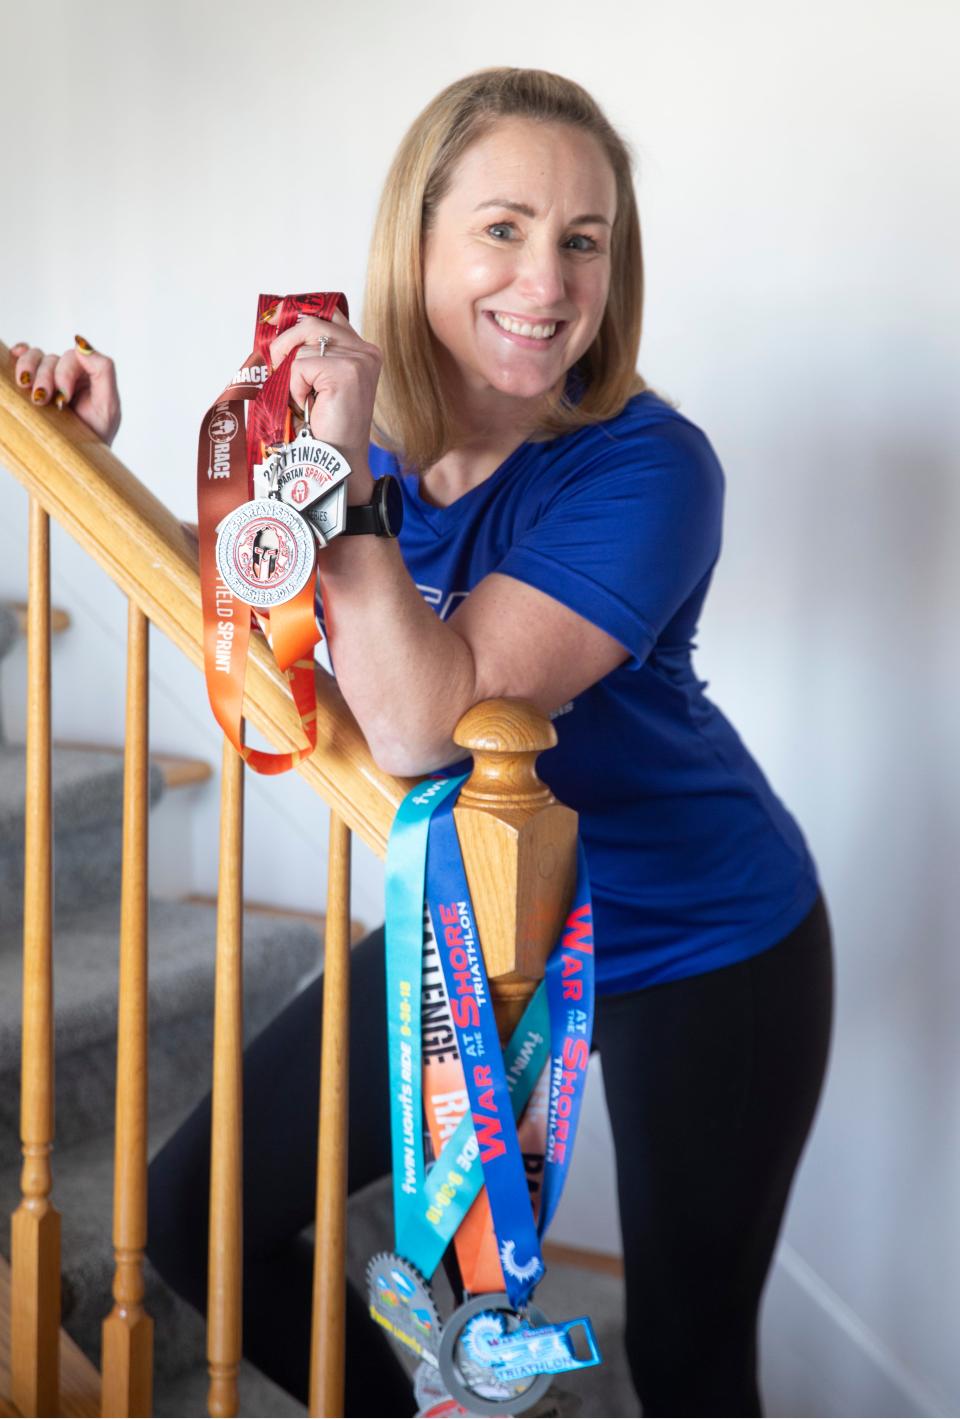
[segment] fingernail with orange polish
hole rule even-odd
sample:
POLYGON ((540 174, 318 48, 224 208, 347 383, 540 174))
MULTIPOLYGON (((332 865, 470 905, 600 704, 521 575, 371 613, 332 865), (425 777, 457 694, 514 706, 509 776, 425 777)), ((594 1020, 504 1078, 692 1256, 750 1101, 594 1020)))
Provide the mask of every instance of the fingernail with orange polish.
POLYGON ((76 334, 75 339, 76 348, 83 353, 94 353, 94 348, 82 335, 76 334))
POLYGON ((67 402, 66 396, 63 392, 58 390, 55 395, 54 402, 57 409, 62 411, 67 402))
POLYGON ((28 386, 31 382, 31 374, 27 371, 22 371, 19 377, 19 381, 22 386, 28 386))
POLYGON ((39 386, 34 389, 33 398, 35 402, 42 402, 46 397, 46 390, 41 386, 39 386))

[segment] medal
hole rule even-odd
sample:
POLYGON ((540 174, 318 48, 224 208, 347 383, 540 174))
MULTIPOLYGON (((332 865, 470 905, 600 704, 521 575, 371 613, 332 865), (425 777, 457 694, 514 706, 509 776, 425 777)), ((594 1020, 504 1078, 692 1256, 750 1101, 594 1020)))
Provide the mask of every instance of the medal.
POLYGON ((507 1045, 501 1046, 452 812, 462 779, 438 779, 417 786, 402 803, 387 848, 387 997, 396 1254, 370 1263, 371 1312, 399 1342, 418 1353, 397 1324, 396 1274, 420 1281, 423 1295, 447 1245, 454 1240, 470 1299, 442 1328, 437 1359, 439 1376, 452 1400, 468 1413, 499 1416, 525 1412, 542 1400, 555 1374, 600 1363, 596 1340, 586 1317, 551 1326, 529 1300, 544 1270, 540 1240, 556 1208, 569 1165, 585 1080, 593 1011, 593 945, 589 885, 581 846, 574 901, 540 983, 507 1045), (437 1162, 425 1165, 425 1119, 437 1162))
POLYGON ((296 437, 290 442, 279 446, 274 453, 276 491, 282 501, 302 512, 344 481, 351 471, 350 465, 337 449, 312 435, 309 423, 310 400, 308 395, 304 410, 304 423, 296 437))
POLYGON ((273 497, 245 502, 222 522, 218 530, 215 551, 216 568, 224 583, 237 598, 255 608, 267 609, 290 600, 300 592, 314 573, 315 545, 309 529, 301 516, 273 497))
POLYGON ((342 531, 346 522, 347 500, 345 482, 341 482, 331 491, 304 510, 304 517, 311 527, 320 547, 324 546, 342 531))
POLYGON ((546 1393, 553 1377, 548 1373, 538 1373, 514 1379, 499 1373, 489 1358, 490 1343, 517 1342, 531 1321, 538 1327, 546 1324, 545 1318, 536 1306, 529 1306, 524 1317, 517 1314, 504 1293, 491 1293, 471 1299, 458 1309, 444 1327, 439 1356, 440 1376, 452 1396, 470 1413, 483 1416, 506 1415, 527 1409, 546 1393))
POLYGON ((440 1320, 429 1286, 414 1266, 394 1253, 379 1253, 370 1260, 367 1269, 369 1313, 393 1338, 433 1367, 437 1366, 440 1338, 440 1320))

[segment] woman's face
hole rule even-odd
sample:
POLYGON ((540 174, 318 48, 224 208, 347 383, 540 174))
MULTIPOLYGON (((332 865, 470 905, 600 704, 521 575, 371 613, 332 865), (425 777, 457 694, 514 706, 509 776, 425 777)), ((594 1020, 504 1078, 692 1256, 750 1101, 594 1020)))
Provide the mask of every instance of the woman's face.
POLYGON ((466 150, 454 170, 448 190, 438 204, 424 245, 424 280, 427 315, 431 330, 446 352, 446 377, 458 375, 468 392, 494 391, 521 399, 537 398, 560 385, 564 374, 590 346, 600 326, 609 290, 611 229, 616 213, 616 179, 604 150, 593 136, 571 126, 513 118, 501 120, 466 150))

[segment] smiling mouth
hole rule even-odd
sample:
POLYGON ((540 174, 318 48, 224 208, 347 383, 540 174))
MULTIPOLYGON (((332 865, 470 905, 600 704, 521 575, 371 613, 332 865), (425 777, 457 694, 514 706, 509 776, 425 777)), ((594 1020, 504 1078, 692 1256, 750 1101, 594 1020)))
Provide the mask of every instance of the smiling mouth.
POLYGON ((567 323, 562 321, 527 322, 495 311, 489 312, 493 321, 499 328, 507 333, 546 343, 567 323))

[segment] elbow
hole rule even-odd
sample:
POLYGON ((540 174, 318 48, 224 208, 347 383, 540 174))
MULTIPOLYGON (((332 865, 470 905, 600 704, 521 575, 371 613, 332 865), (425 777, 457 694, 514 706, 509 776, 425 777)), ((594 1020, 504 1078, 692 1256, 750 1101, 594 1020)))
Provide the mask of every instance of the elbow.
POLYGON ((409 737, 399 738, 393 733, 368 740, 368 747, 378 769, 397 778, 420 778, 444 768, 466 757, 466 751, 460 748, 450 738, 439 739, 434 736, 428 741, 418 742, 409 737))

